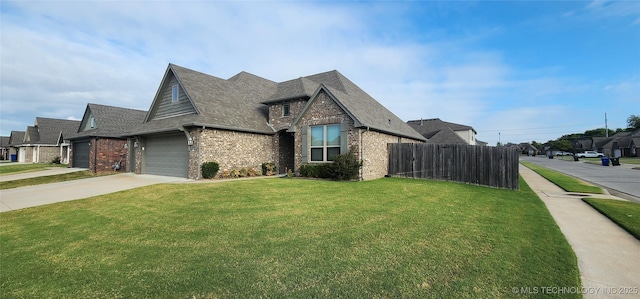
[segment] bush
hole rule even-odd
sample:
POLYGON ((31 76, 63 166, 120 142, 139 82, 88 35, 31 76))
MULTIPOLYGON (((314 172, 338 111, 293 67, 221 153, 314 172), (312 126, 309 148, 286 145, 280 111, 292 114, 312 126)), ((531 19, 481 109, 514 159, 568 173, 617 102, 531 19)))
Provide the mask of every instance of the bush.
POLYGON ((61 164, 61 158, 58 156, 56 156, 56 157, 52 159, 51 164, 61 164))
POLYGON ((355 155, 355 147, 351 147, 347 153, 334 156, 332 166, 330 170, 330 174, 333 179, 340 180, 348 180, 357 179, 359 174, 360 168, 362 165, 362 161, 357 159, 355 155))
POLYGON ((338 180, 350 180, 358 178, 359 172, 362 165, 362 161, 357 160, 355 154, 355 148, 351 147, 348 153, 337 155, 333 157, 333 163, 329 164, 325 163, 321 164, 309 164, 301 165, 300 170, 300 175, 305 177, 322 178, 328 178, 338 180))
POLYGON ((206 162, 201 165, 202 174, 203 178, 210 179, 215 177, 219 170, 219 164, 216 162, 206 162))
POLYGON ((268 176, 273 175, 275 174, 277 169, 275 163, 273 162, 266 162, 262 164, 262 174, 268 176))

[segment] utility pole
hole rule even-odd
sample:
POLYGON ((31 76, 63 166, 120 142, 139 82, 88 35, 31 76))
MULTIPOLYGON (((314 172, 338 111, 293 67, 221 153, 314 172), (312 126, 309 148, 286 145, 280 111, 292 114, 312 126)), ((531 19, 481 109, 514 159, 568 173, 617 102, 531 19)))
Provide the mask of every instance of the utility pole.
POLYGON ((605 113, 605 137, 609 137, 608 130, 607 117, 607 113, 605 113))

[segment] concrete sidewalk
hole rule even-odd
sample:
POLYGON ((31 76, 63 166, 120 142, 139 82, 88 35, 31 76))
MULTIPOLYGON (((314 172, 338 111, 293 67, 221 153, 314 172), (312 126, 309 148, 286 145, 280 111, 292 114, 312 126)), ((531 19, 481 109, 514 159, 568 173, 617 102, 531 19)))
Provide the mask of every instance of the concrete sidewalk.
POLYGON ((640 298, 640 246, 640 242, 631 235, 580 199, 587 197, 608 198, 623 200, 610 195, 589 195, 570 193, 566 192, 525 166, 520 165, 520 174, 545 204, 576 254, 585 298, 640 298))
POLYGON ((119 174, 76 180, 47 184, 0 190, 0 212, 4 212, 59 202, 75 200, 131 189, 161 183, 186 182, 190 180, 184 178, 150 175, 138 175, 131 173, 122 173, 119 174))

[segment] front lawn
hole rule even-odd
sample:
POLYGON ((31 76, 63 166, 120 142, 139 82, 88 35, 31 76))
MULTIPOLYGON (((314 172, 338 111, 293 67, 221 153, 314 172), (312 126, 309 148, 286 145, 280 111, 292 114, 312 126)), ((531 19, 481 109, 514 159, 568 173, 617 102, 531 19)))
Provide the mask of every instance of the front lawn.
POLYGON ((540 175, 558 186, 564 190, 568 192, 575 192, 597 194, 604 194, 602 188, 590 184, 581 180, 575 178, 550 169, 530 162, 521 161, 520 163, 534 171, 540 175))
POLYGON ((17 163, 13 163, 9 165, 4 165, 0 166, 0 176, 4 175, 28 172, 38 171, 53 167, 68 167, 68 165, 66 164, 41 163, 27 164, 17 163))
MULTIPOLYGON (((254 298, 258 297, 291 298, 379 297, 392 298, 487 298, 538 297, 542 294, 522 294, 523 290, 541 287, 580 287, 579 271, 574 253, 542 202, 521 179, 519 191, 494 189, 456 183, 392 178, 358 182, 283 179, 236 181, 212 184, 162 184, 86 199, 3 213, 0 222, 0 290, 2 298, 28 297, 33 298, 254 298)), ((580 297, 580 294, 555 294, 562 298, 580 297)))
POLYGON ((88 170, 84 171, 81 171, 62 174, 45 176, 30 178, 8 181, 0 181, 0 190, 14 188, 36 185, 54 183, 66 181, 75 180, 99 176, 100 175, 109 175, 113 173, 109 173, 94 175, 88 170))
POLYGON ((607 217, 638 239, 640 240, 640 204, 633 202, 619 200, 583 198, 583 200, 607 217))

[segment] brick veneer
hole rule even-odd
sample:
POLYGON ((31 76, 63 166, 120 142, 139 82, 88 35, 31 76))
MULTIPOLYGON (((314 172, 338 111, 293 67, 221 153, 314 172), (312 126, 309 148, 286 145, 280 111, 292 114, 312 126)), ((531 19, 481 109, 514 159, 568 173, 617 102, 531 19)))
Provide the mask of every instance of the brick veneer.
MULTIPOLYGON (((120 165, 120 172, 127 172, 127 159, 128 149, 124 147, 127 143, 127 139, 107 138, 92 138, 86 141, 90 142, 89 153, 89 170, 93 173, 101 173, 114 171, 113 166, 115 163, 121 160, 120 165), (96 154, 96 149, 97 151, 97 157, 96 154)), ((69 163, 70 167, 74 167, 73 162, 73 157, 74 151, 71 144, 71 150, 69 158, 69 163)))

